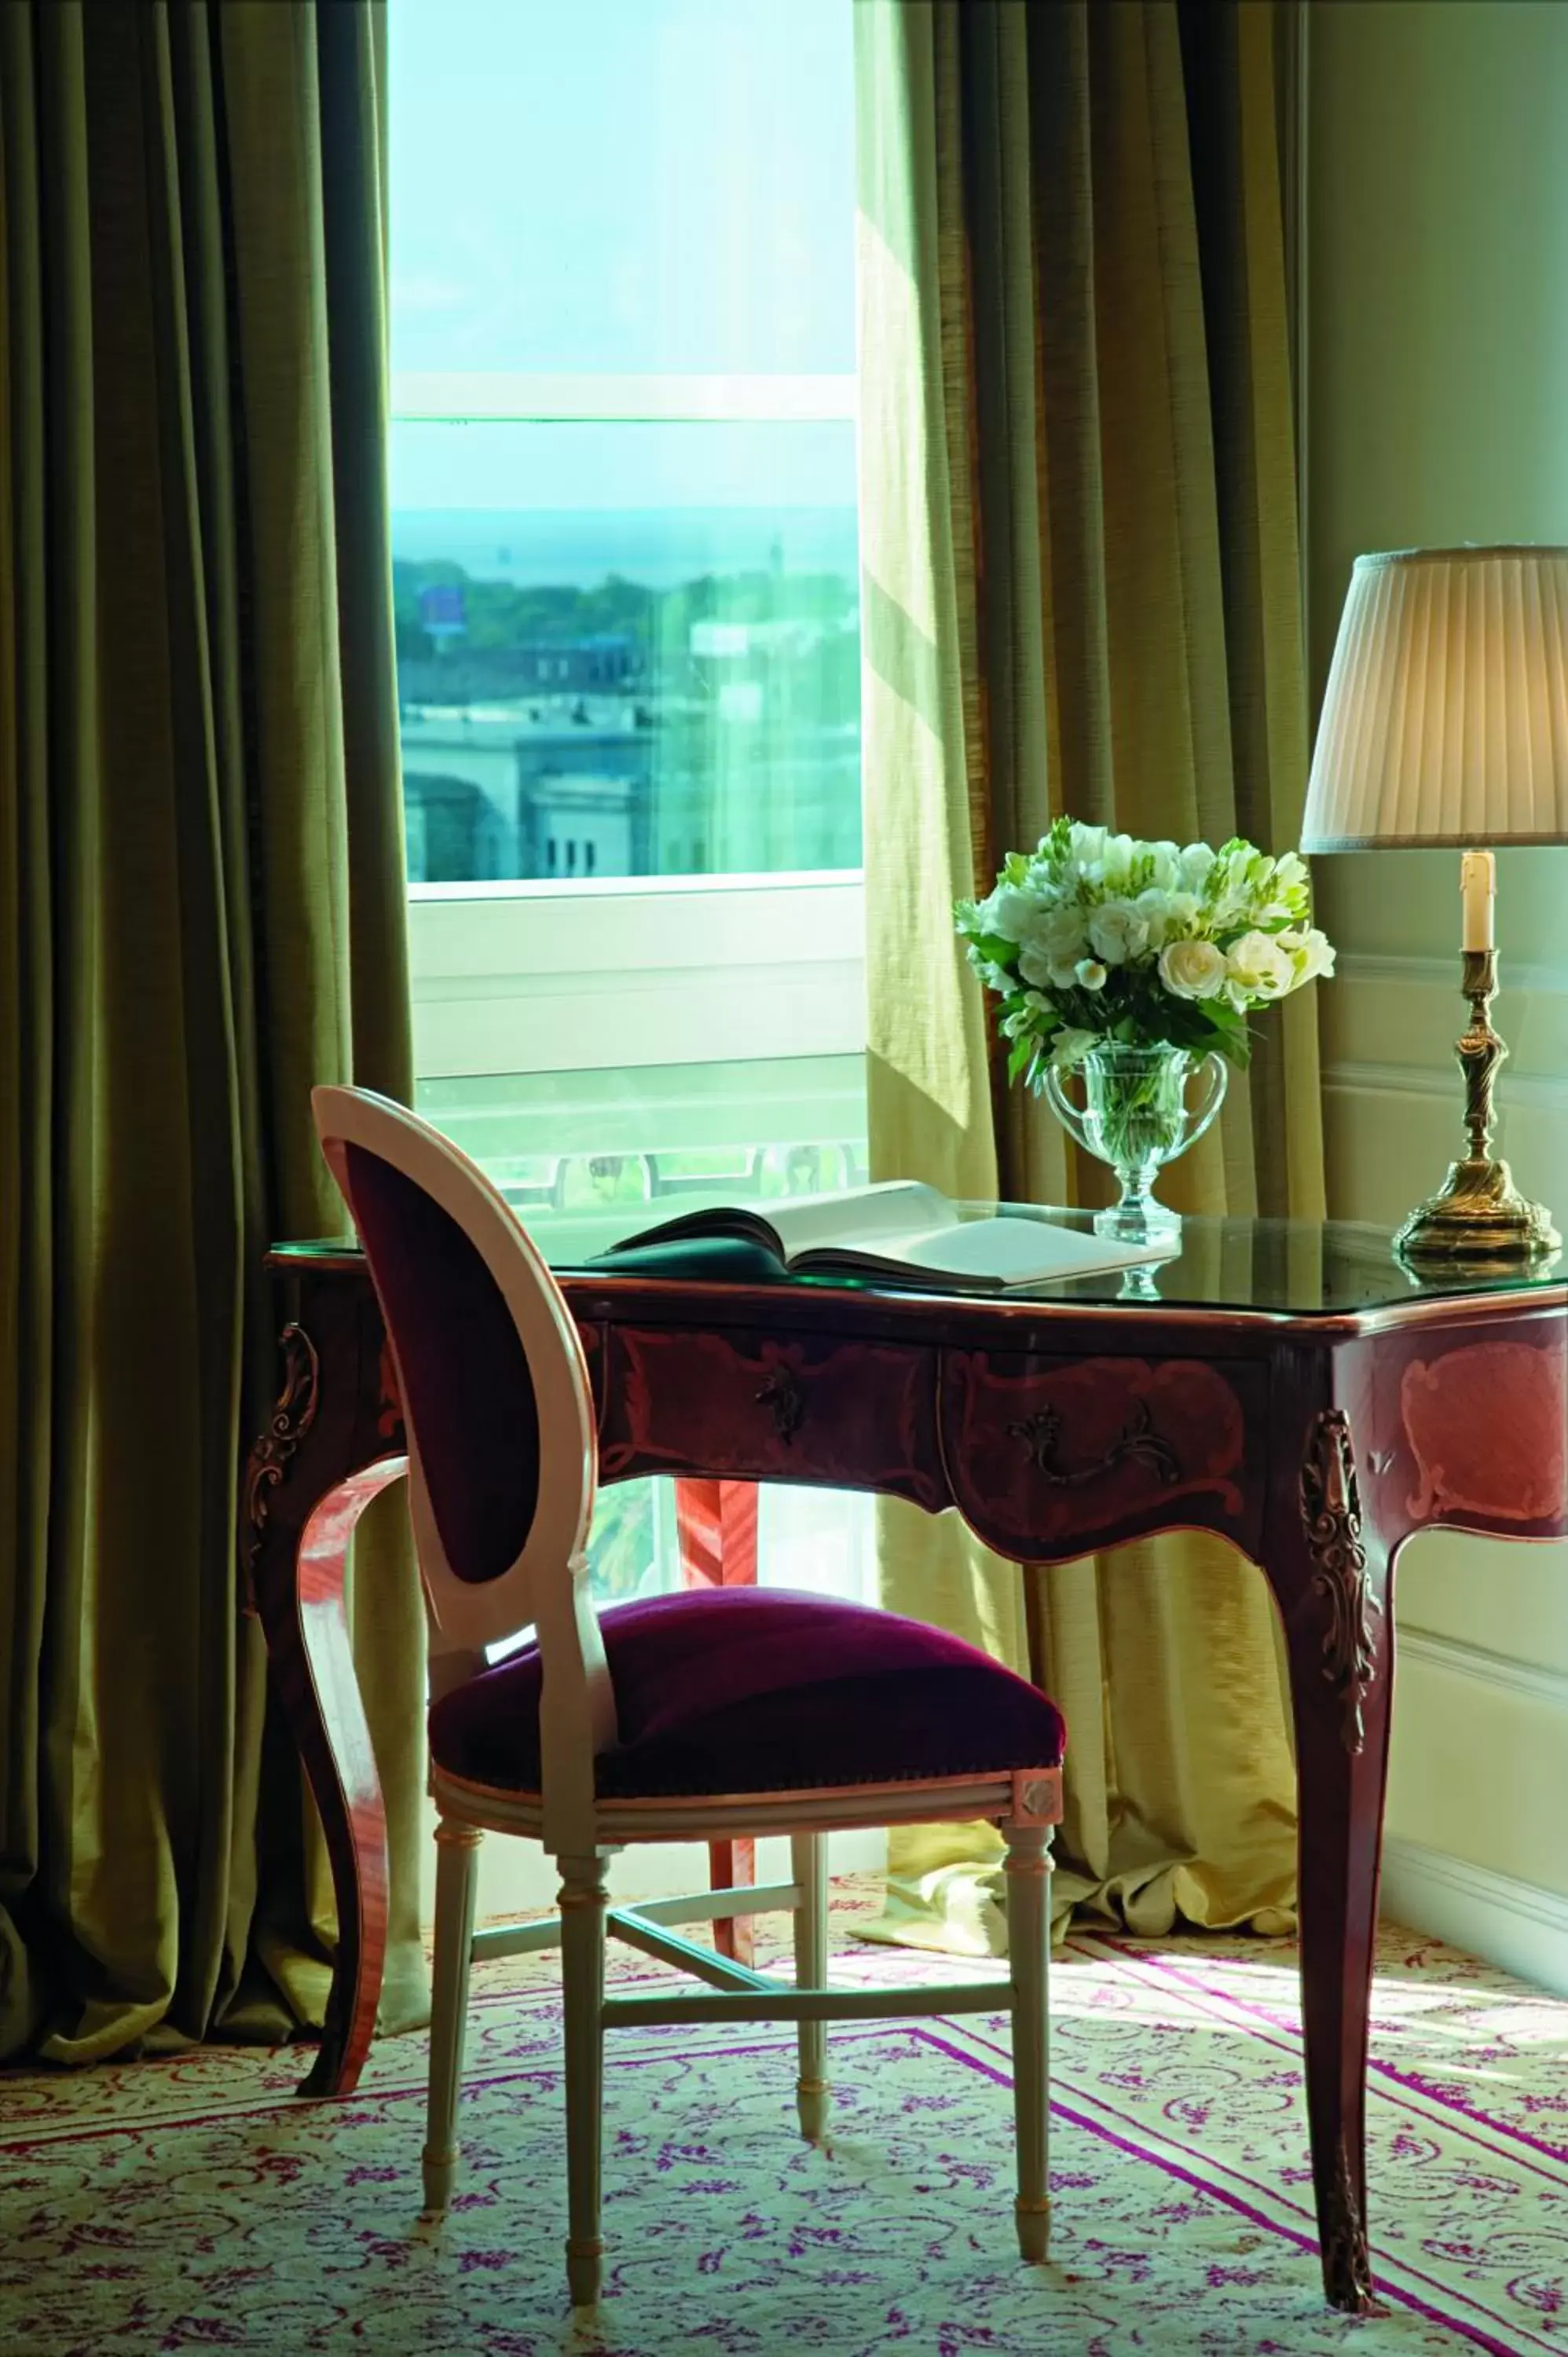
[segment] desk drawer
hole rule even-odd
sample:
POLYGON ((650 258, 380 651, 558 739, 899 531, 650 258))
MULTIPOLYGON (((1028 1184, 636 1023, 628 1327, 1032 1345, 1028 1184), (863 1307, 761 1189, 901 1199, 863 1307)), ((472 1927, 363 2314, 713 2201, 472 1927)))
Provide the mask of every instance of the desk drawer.
POLYGON ((611 1327, 605 1334, 600 1450, 604 1478, 683 1474, 875 1489, 934 1509, 947 1502, 935 1430, 936 1352, 918 1347, 829 1337, 795 1340, 676 1328, 611 1327))
POLYGON ((1251 1552, 1261 1533, 1267 1394, 1267 1372, 1256 1363, 1110 1357, 1088 1359, 950 1351, 943 1356, 939 1408, 941 1444, 955 1501, 986 1544, 1020 1559, 1052 1560, 1137 1531, 1196 1524, 1222 1531, 1251 1552))

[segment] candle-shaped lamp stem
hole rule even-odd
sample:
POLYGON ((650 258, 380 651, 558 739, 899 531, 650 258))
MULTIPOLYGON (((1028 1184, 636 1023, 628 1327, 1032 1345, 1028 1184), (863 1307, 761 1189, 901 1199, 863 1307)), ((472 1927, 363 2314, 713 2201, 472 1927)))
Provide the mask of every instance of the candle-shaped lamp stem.
POLYGON ((1495 943, 1496 862, 1490 850, 1466 851, 1461 858, 1462 948, 1466 952, 1493 950, 1495 943))
POLYGON ((1509 1052, 1489 1021, 1497 985, 1498 957, 1494 944, 1495 862, 1490 851, 1465 852, 1461 870, 1463 921, 1462 989, 1470 1007, 1470 1022, 1455 1046, 1466 1090, 1466 1156, 1452 1164, 1442 1189, 1411 1213, 1396 1238, 1396 1249, 1412 1265, 1529 1260, 1557 1248, 1561 1241, 1545 1209, 1524 1199, 1514 1185, 1507 1162, 1491 1156, 1495 1074, 1509 1052))

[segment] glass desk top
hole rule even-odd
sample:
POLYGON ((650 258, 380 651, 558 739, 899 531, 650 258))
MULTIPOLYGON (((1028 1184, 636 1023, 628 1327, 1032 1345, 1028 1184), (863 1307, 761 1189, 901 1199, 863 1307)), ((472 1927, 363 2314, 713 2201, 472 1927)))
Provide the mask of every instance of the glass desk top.
MULTIPOLYGON (((1393 1256, 1391 1231, 1369 1225, 1188 1215, 1173 1257, 1162 1262, 1014 1288, 1000 1296, 918 1288, 920 1299, 1112 1305, 1122 1302, 1271 1313, 1286 1318, 1342 1317, 1416 1303, 1492 1294, 1562 1296, 1568 1286, 1568 1253, 1528 1264, 1448 1266, 1416 1274, 1393 1256)), ((623 1206, 617 1213, 542 1219, 530 1231, 557 1275, 589 1278, 597 1274, 752 1286, 768 1283, 818 1290, 912 1294, 880 1278, 788 1274, 774 1254, 757 1243, 722 1236, 616 1250, 618 1239, 648 1227, 649 1204, 623 1206)), ((977 1203, 961 1206, 965 1216, 1007 1215, 1092 1232, 1092 1212, 1047 1207, 977 1203)), ((356 1249, 349 1239, 275 1247, 282 1262, 328 1258, 356 1249)))

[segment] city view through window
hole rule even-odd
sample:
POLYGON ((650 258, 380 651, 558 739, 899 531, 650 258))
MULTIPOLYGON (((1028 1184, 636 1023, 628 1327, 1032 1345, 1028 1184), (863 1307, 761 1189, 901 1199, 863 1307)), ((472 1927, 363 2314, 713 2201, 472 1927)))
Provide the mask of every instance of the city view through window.
MULTIPOLYGON (((853 0, 392 0, 391 25, 392 536, 418 1103, 485 1168, 557 1260, 693 1205, 853 1184, 865 1176, 854 282, 853 0)), ((607 1493, 595 1526, 596 1582, 612 1595, 671 1576, 670 1500, 644 1483, 607 1493)), ((839 1556, 839 1590, 854 1589, 862 1523, 833 1499, 768 1498, 773 1555, 811 1535, 792 1577, 839 1556)))
MULTIPOLYGON (((660 426, 671 465, 648 428, 629 425, 650 462, 637 491, 647 501, 700 469, 714 441, 744 441, 758 462, 751 503, 398 510, 395 520, 394 591, 409 874, 415 884, 854 869, 860 863, 859 662, 853 429, 677 423, 660 426), (843 479, 841 505, 771 509, 755 502, 779 470, 780 437, 815 437, 822 490, 843 479)), ((616 425, 457 426, 464 438, 498 444, 492 477, 522 490, 532 476, 587 470, 616 425)))
POLYGON ((517 0, 400 0, 393 32, 393 558, 409 873, 413 884, 848 870, 859 866, 859 653, 853 401, 853 144, 849 1, 584 0, 568 11, 517 0))

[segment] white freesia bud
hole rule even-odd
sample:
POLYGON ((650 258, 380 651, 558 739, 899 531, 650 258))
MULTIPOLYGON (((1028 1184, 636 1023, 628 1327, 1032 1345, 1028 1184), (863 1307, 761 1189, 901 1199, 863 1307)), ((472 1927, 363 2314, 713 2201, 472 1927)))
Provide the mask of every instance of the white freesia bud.
POLYGON ((1096 993, 1103 988, 1108 978, 1107 969, 1105 965, 1092 959, 1086 958, 1078 962, 1074 969, 1074 977, 1079 986, 1091 993, 1096 993))
POLYGON ((1199 895, 1215 863, 1217 855, 1208 844, 1195 843, 1183 848, 1176 856, 1181 880, 1184 888, 1199 895))
POLYGON ((1147 920, 1133 906, 1124 901, 1112 900, 1091 911, 1088 926, 1088 941, 1096 957, 1108 964, 1123 964, 1136 960, 1149 945, 1149 927, 1147 920))
POLYGON ((1228 977, 1225 953, 1212 942, 1200 939, 1185 939, 1168 942, 1161 952, 1158 963, 1160 980, 1172 996, 1189 1000, 1210 999, 1219 994, 1228 977))
POLYGON ((1055 1036, 1051 1043, 1051 1061, 1059 1067, 1076 1064, 1099 1043, 1100 1035, 1086 1029, 1065 1026, 1055 1036))
POLYGON ((1276 937, 1278 945, 1291 959, 1297 985, 1334 974, 1336 952, 1319 928, 1283 931, 1276 937))
POLYGON ((1131 836, 1124 834, 1107 834, 1097 866, 1098 879, 1112 893, 1124 891, 1131 884, 1133 866, 1138 847, 1131 836))
POLYGON ((1150 863, 1150 880, 1152 888, 1165 894, 1175 889, 1180 880, 1180 851, 1175 842, 1161 840, 1143 846, 1150 863))
POLYGON ((1142 892, 1134 905, 1148 925, 1148 947, 1157 953, 1168 941, 1189 932, 1198 919, 1200 904, 1197 896, 1188 891, 1151 888, 1142 892))

